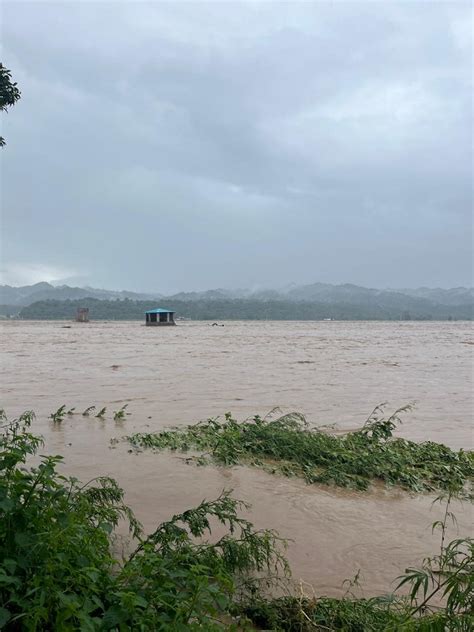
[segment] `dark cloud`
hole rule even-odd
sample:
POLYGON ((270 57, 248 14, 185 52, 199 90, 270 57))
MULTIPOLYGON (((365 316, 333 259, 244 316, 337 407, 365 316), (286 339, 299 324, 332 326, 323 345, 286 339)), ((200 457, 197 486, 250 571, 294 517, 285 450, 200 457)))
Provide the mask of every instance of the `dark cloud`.
POLYGON ((225 286, 282 285, 292 281, 354 282, 373 286, 448 285, 471 284, 472 228, 472 161, 471 8, 467 3, 120 3, 6 3, 3 9, 4 62, 21 86, 23 98, 3 120, 8 146, 2 151, 3 263, 6 281, 79 276, 88 284, 167 291, 225 286))

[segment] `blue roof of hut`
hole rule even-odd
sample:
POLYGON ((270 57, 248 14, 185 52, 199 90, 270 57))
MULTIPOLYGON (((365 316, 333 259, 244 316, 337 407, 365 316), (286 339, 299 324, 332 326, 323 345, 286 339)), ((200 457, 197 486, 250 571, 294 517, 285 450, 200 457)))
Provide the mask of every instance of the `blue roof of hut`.
POLYGON ((165 309, 161 308, 157 308, 155 309, 149 310, 144 313, 149 314, 151 314, 156 313, 154 314, 163 313, 175 313, 174 310, 165 309))

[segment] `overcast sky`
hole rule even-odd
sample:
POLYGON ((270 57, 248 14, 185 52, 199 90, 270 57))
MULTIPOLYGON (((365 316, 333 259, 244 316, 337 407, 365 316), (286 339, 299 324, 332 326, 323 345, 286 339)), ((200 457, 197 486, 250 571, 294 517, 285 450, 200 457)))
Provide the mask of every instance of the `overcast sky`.
POLYGON ((113 288, 167 292, 225 287, 279 287, 292 282, 350 282, 373 287, 399 287, 472 285, 472 15, 469 3, 382 2, 239 3, 157 2, 3 2, 2 58, 22 90, 22 100, 2 118, 6 146, 2 151, 2 265, 5 283, 17 284, 66 279, 68 283, 113 288))

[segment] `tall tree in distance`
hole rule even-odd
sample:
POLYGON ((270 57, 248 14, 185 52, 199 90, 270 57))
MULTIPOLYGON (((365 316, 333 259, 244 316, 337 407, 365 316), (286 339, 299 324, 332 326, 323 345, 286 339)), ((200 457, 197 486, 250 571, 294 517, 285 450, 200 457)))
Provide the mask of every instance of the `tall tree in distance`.
MULTIPOLYGON (((21 96, 21 93, 17 86, 17 83, 11 81, 11 72, 0 63, 0 110, 5 112, 19 100, 21 96)), ((0 148, 6 144, 4 138, 0 135, 0 148)))

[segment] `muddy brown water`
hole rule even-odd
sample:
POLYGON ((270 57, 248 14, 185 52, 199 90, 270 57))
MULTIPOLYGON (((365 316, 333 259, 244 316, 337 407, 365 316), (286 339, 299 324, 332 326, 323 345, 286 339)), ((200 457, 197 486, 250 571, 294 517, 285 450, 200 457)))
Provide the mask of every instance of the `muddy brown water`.
MULTIPOLYGON (((418 441, 430 439, 457 448, 473 447, 473 332, 471 323, 277 322, 226 322, 224 327, 213 327, 204 322, 185 322, 174 328, 148 328, 137 322, 103 322, 79 323, 6 321, 1 324, 1 372, 2 404, 10 418, 29 408, 36 411, 35 430, 46 438, 44 452, 64 454, 66 471, 84 481, 98 475, 113 475, 126 490, 126 499, 148 531, 175 513, 217 496, 224 489, 234 489, 234 495, 251 503, 250 517, 257 527, 271 527, 292 540, 287 551, 295 579, 310 583, 318 594, 340 595, 343 580, 360 571, 364 594, 369 595, 390 591, 393 579, 404 569, 437 550, 438 537, 431 534, 431 523, 443 514, 430 496, 412 496, 400 490, 377 488, 367 494, 306 484, 296 479, 282 478, 241 467, 231 469, 187 466, 180 454, 129 453, 127 444, 110 445, 110 440, 136 431, 153 431, 231 412, 238 418, 267 413, 278 405, 282 412, 301 411, 313 425, 336 424, 339 430, 358 429, 376 404, 389 401, 388 411, 412 401, 417 404, 399 430, 399 434, 418 441), (63 403, 80 411, 90 405, 107 406, 108 414, 105 421, 74 415, 55 427, 46 417, 63 403), (111 412, 127 402, 130 415, 122 422, 113 422, 111 412)), ((472 534, 473 507, 455 504, 458 526, 450 535, 472 534)))

